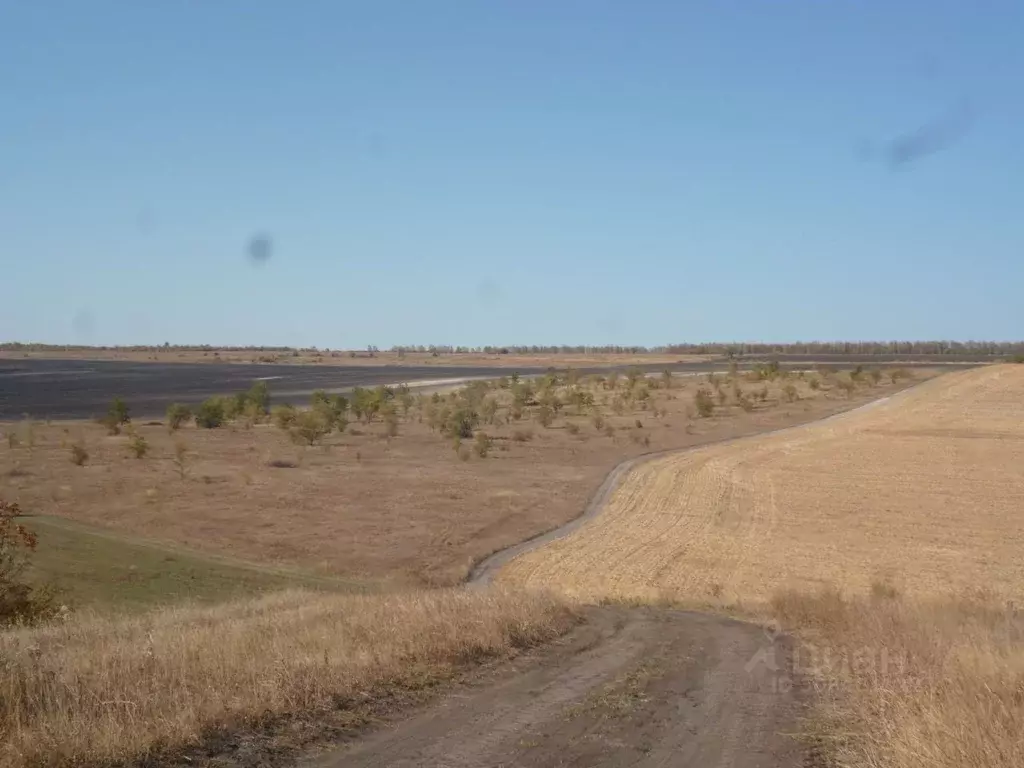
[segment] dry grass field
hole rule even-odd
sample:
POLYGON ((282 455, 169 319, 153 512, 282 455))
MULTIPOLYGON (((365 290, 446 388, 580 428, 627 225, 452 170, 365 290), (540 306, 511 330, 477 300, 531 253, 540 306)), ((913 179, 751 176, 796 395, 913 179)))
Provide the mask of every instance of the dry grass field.
MULTIPOLYGON (((751 382, 750 375, 709 377, 615 376, 532 383, 518 407, 512 381, 475 383, 460 393, 408 398, 394 410, 393 420, 352 421, 344 432, 334 431, 313 446, 295 444, 288 433, 271 423, 240 420, 214 430, 189 425, 171 434, 165 424, 132 423, 132 433, 147 442, 146 456, 135 458, 131 434, 109 435, 103 426, 85 422, 0 424, 0 495, 29 513, 76 521, 106 532, 183 545, 195 551, 264 564, 293 565, 327 576, 404 585, 457 583, 482 556, 576 517, 603 477, 619 460, 648 451, 685 446, 810 420, 901 388, 908 380, 880 376, 877 384, 865 373, 854 387, 847 374, 783 375, 751 382), (457 448, 438 421, 446 411, 454 413, 469 397, 482 414, 474 430, 489 437, 486 459, 479 455, 478 439, 465 438, 457 448), (696 412, 694 397, 702 388, 716 404, 706 419, 696 412), (89 455, 80 466, 72 462, 77 446, 89 455)), ((84 584, 79 567, 69 580, 84 584)))
POLYGON ((559 635, 575 622, 572 610, 554 599, 500 591, 435 590, 380 596, 344 596, 289 592, 207 608, 168 608, 134 618, 79 617, 65 623, 0 633, 0 655, 5 669, 0 684, 0 766, 109 764, 118 759, 134 764, 145 756, 177 764, 206 763, 202 748, 246 725, 268 731, 278 724, 275 748, 279 757, 282 742, 315 737, 317 728, 329 725, 337 732, 355 728, 372 713, 360 711, 361 704, 379 704, 382 691, 413 695, 447 679, 471 661, 507 654, 559 635))
POLYGON ((1024 514, 1024 366, 1000 366, 950 374, 883 403, 802 428, 666 457, 640 465, 623 481, 598 519, 572 536, 517 560, 503 576, 512 582, 553 584, 585 597, 721 597, 726 600, 760 601, 782 588, 814 588, 831 585, 863 593, 875 582, 889 582, 908 595, 941 595, 981 586, 999 595, 1017 595, 1024 586, 1024 514))
POLYGON ((557 588, 586 599, 667 600, 715 602, 778 618, 803 632, 805 644, 799 668, 779 673, 817 679, 822 707, 810 733, 835 765, 879 768, 1015 766, 1024 765, 1024 619, 1017 608, 1024 581, 1024 366, 1004 365, 951 374, 870 407, 810 426, 653 460, 635 469, 613 494, 603 513, 572 535, 513 561, 501 575, 504 582, 557 588))

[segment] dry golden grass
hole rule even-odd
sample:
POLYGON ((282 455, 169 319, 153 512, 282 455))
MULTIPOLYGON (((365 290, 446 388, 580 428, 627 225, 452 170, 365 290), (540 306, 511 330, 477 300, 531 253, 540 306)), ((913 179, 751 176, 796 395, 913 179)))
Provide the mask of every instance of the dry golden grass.
POLYGON ((652 461, 634 471, 612 497, 604 513, 571 536, 513 561, 502 575, 506 582, 553 587, 589 599, 721 601, 762 616, 771 613, 799 632, 801 642, 795 668, 779 670, 781 676, 811 677, 818 685, 819 710, 809 731, 827 761, 843 768, 1017 768, 1024 763, 1024 621, 1015 604, 1024 586, 1024 366, 998 366, 947 375, 878 405, 822 423, 652 461))
POLYGON ((421 688, 450 677, 460 664, 543 642, 568 629, 575 620, 571 609, 554 598, 503 591, 444 590, 369 596, 343 596, 288 592, 211 608, 169 608, 139 617, 119 619, 76 617, 64 624, 0 633, 0 656, 4 669, 0 685, 0 766, 55 765, 137 758, 155 749, 173 750, 200 742, 206 729, 233 729, 273 715, 293 715, 333 709, 392 688, 421 688))
POLYGON ((570 537, 514 561, 503 575, 509 582, 550 585, 588 598, 703 597, 713 592, 727 600, 762 601, 781 587, 816 589, 825 583, 862 593, 878 578, 893 582, 907 595, 942 595, 981 585, 999 595, 1018 595, 1024 583, 1024 515, 1024 366, 997 366, 945 375, 884 403, 807 427, 671 456, 647 463, 634 470, 613 494, 603 514, 570 537))
POLYGON ((820 594, 782 593, 773 601, 777 615, 786 625, 804 627, 796 674, 817 680, 818 710, 808 731, 830 763, 843 768, 1017 768, 1024 764, 1024 618, 1015 607, 983 593, 942 599, 844 598, 832 590, 820 594))
POLYGON ((698 386, 713 388, 704 377, 675 377, 671 390, 661 387, 659 375, 638 386, 648 392, 646 401, 626 398, 626 377, 619 375, 615 388, 591 378, 578 385, 592 393, 596 402, 582 414, 567 404, 547 429, 536 422, 537 405, 525 406, 520 421, 511 416, 509 390, 492 388, 487 396, 500 403, 493 422, 479 425, 494 441, 486 460, 471 452, 472 440, 466 440, 467 461, 460 461, 449 439, 430 429, 418 404, 399 420, 399 435, 388 440, 380 419, 368 425, 353 422, 344 434, 333 433, 322 446, 304 448, 291 443, 287 434, 270 423, 205 430, 190 426, 170 435, 163 425, 133 424, 150 446, 145 459, 132 456, 128 435, 108 436, 103 427, 92 423, 0 424, 0 495, 31 513, 57 516, 152 540, 164 541, 245 561, 294 565, 345 578, 413 584, 452 584, 463 578, 472 563, 492 552, 578 516, 589 495, 618 460, 647 451, 679 447, 809 420, 895 390, 894 384, 861 385, 850 399, 832 383, 813 391, 808 379, 790 378, 801 400, 785 402, 783 381, 754 384, 741 377, 740 385, 746 393, 764 390, 767 398, 747 412, 735 404, 731 384, 722 387, 728 402, 707 419, 695 417, 693 397, 698 386), (182 478, 174 461, 177 442, 186 444, 186 476, 182 478), (70 450, 80 442, 90 454, 83 467, 72 463, 70 450), (14 433, 14 444, 8 447, 6 433, 14 433))

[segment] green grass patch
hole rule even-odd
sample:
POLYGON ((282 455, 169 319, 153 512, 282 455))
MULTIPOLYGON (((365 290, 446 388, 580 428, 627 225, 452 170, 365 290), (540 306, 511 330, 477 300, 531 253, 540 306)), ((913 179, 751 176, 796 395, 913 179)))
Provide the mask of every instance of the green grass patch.
POLYGON ((185 601, 212 603, 262 592, 291 587, 346 592, 364 592, 373 590, 372 584, 338 579, 296 569, 260 565, 201 553, 176 545, 152 541, 94 527, 58 517, 30 516, 19 520, 38 534, 39 542, 27 577, 34 584, 51 584, 58 592, 60 601, 74 608, 90 607, 102 610, 135 611, 162 604, 185 601))

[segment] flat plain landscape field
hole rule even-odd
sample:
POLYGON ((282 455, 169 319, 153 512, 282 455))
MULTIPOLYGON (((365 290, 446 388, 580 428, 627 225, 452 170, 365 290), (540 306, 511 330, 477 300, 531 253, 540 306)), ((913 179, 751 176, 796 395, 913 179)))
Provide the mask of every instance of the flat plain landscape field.
MULTIPOLYGON (((1024 764, 1020 725, 1024 717, 1024 619, 1018 605, 1024 581, 1024 366, 1001 365, 950 374, 861 409, 806 426, 666 456, 633 468, 594 519, 564 538, 514 559, 498 576, 505 584, 552 589, 592 602, 705 604, 765 620, 773 617, 802 638, 796 662, 779 667, 767 656, 782 685, 809 678, 816 688, 815 710, 803 733, 829 765, 897 768, 1011 766, 1024 764)), ((769 627, 765 649, 772 650, 779 624, 769 627)))
POLYGON ((831 585, 863 593, 873 582, 888 582, 912 595, 945 594, 980 585, 997 594, 1016 595, 1024 584, 1024 514, 1024 367, 1005 365, 949 374, 885 401, 805 427, 664 457, 639 466, 621 483, 598 518, 571 536, 513 562, 503 576, 514 583, 556 585, 567 592, 593 597, 716 597, 761 601, 781 587, 814 588, 831 585))
MULTIPOLYGON (((301 567, 325 576, 376 584, 455 584, 481 557, 575 518, 607 472, 624 458, 800 423, 857 405, 932 375, 932 371, 892 369, 857 375, 832 371, 792 374, 781 371, 735 371, 733 375, 646 375, 638 371, 589 376, 565 371, 536 380, 493 379, 435 395, 395 394, 386 416, 358 419, 307 442, 269 419, 239 418, 213 430, 187 425, 172 432, 163 421, 134 420, 117 435, 95 422, 20 420, 0 425, 6 440, 0 447, 1 493, 31 515, 45 515, 44 537, 63 531, 66 546, 93 547, 94 536, 71 541, 55 520, 74 520, 110 537, 122 535, 133 553, 139 538, 249 562, 301 567), (137 459, 131 451, 138 438, 146 442, 146 454, 137 459), (698 413, 694 403, 699 391, 707 397, 705 415, 698 413), (79 466, 74 460, 76 449, 86 454, 79 466), (455 428, 469 430, 466 437, 452 436, 455 428)), ((156 575, 141 557, 138 568, 122 582, 130 588, 156 575)), ((75 589, 89 583, 80 569, 61 578, 75 589)))

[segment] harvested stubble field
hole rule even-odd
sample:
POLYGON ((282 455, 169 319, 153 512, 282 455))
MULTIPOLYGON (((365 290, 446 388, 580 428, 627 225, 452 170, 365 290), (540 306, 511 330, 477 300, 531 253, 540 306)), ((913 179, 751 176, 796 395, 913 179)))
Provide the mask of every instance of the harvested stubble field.
POLYGON ((601 516, 575 534, 513 562, 503 577, 518 583, 556 584, 566 591, 594 598, 672 597, 759 601, 781 588, 814 588, 831 584, 863 593, 873 582, 888 582, 910 595, 938 595, 981 586, 997 594, 1016 595, 1024 584, 1024 515, 1019 514, 1024 502, 1024 366, 998 366, 947 375, 887 401, 807 427, 663 457, 638 466, 615 490, 601 516))
MULTIPOLYGON (((335 430, 312 446, 296 445, 287 431, 266 420, 239 419, 215 430, 190 425, 170 434, 164 424, 132 423, 131 428, 149 447, 144 458, 134 458, 129 434, 111 435, 100 425, 82 422, 0 424, 10 439, 0 443, 0 493, 28 513, 61 517, 123 533, 251 562, 296 565, 325 575, 396 584, 455 584, 475 561, 492 552, 578 516, 590 494, 617 461, 649 451, 687 446, 814 419, 900 389, 911 379, 863 375, 855 385, 847 374, 825 373, 800 376, 768 371, 759 380, 755 374, 709 377, 618 376, 578 378, 571 373, 532 382, 476 382, 460 391, 433 396, 396 393, 389 416, 350 422, 343 432, 335 430), (474 415, 476 437, 464 438, 456 451, 450 423, 465 405, 474 415), (694 406, 699 387, 714 401, 713 414, 701 418, 694 406), (77 444, 89 455, 80 467, 71 462, 77 444), (480 432, 488 436, 485 459, 478 454, 480 432), (185 447, 183 466, 176 460, 177 445, 185 447)), ((930 372, 914 371, 917 380, 930 372)))
POLYGON ((924 766, 1010 768, 1024 763, 1024 620, 1017 606, 1024 582, 1024 419, 1024 366, 1004 365, 951 374, 876 405, 817 424, 653 460, 630 472, 597 518, 568 537, 515 559, 501 575, 507 583, 554 587, 589 600, 715 602, 762 616, 774 616, 801 633, 804 644, 793 669, 778 669, 779 679, 810 678, 819 682, 818 709, 807 731, 831 765, 897 768, 924 766))

